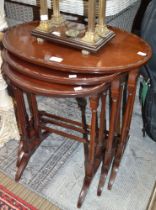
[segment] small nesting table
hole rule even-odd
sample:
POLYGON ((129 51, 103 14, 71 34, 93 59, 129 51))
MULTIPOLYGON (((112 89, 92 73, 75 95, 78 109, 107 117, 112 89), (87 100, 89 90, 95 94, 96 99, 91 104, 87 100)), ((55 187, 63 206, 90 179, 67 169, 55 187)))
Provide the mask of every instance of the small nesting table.
POLYGON ((31 35, 31 31, 37 26, 37 22, 30 22, 12 28, 6 32, 3 41, 4 49, 2 55, 4 61, 2 68, 4 76, 12 92, 19 131, 21 136, 19 144, 17 162, 17 170, 15 180, 19 180, 31 156, 43 140, 51 133, 55 133, 83 143, 84 145, 84 165, 85 169, 84 182, 79 197, 77 206, 81 207, 93 178, 102 161, 101 173, 99 179, 99 183, 96 194, 100 195, 109 171, 111 169, 109 180, 108 188, 111 189, 115 179, 123 154, 128 138, 135 96, 137 79, 140 67, 147 62, 151 55, 151 49, 144 41, 136 36, 116 28, 112 28, 117 35, 96 54, 84 55, 79 51, 74 49, 47 42, 38 42, 36 38, 31 35), (78 122, 72 119, 67 119, 61 116, 57 116, 38 109, 36 95, 41 95, 51 97, 75 97, 82 114, 82 121, 78 122), (87 102, 85 97, 89 97, 91 113, 91 120, 89 125, 86 123, 85 110, 87 102), (55 125, 76 131, 82 134, 82 137, 57 129, 48 125, 55 125), (109 117, 106 113, 106 103, 108 97, 109 99, 109 117), (29 107, 26 110, 24 95, 26 95, 29 107), (100 106, 100 113, 98 118, 98 111, 99 101, 101 101, 100 106), (109 121, 109 125, 105 122, 109 121))

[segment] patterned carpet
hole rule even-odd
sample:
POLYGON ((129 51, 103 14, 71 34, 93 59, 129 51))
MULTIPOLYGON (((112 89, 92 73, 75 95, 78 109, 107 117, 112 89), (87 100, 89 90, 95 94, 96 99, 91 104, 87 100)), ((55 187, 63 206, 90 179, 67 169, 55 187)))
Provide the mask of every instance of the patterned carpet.
POLYGON ((47 200, 33 192, 21 184, 15 182, 7 176, 4 173, 0 172, 0 209, 3 210, 46 210, 60 210, 57 207, 47 200))
MULTIPOLYGON (((34 190, 39 192, 42 191, 46 183, 53 178, 57 171, 63 165, 66 160, 73 152, 77 147, 79 143, 69 140, 67 140, 63 137, 53 134, 52 134, 41 144, 37 151, 33 156, 30 161, 25 172, 22 177, 21 182, 34 190)), ((77 107, 76 101, 70 101, 70 99, 64 104, 64 99, 60 99, 52 100, 48 98, 38 98, 39 104, 40 109, 46 110, 51 113, 51 110, 55 110, 55 114, 59 115, 60 113, 64 116, 71 116, 74 118, 80 118, 80 113, 75 111, 77 107), (65 111, 68 110, 68 112, 65 111)), ((16 168, 15 164, 16 160, 16 157, 18 142, 14 140, 10 140, 0 151, 0 167, 7 175, 8 173, 10 177, 14 177, 16 168)))
MULTIPOLYGON (((156 144, 147 137, 143 139, 141 130, 142 126, 139 106, 137 101, 135 107, 131 129, 131 137, 127 146, 116 181, 112 190, 108 191, 106 186, 101 197, 100 198, 96 196, 96 192, 99 175, 99 171, 98 173, 93 181, 92 185, 84 204, 81 209, 86 210, 145 210, 147 206, 154 185, 156 174, 156 144)), ((78 196, 81 188, 84 174, 83 165, 83 151, 82 146, 75 142, 56 135, 51 135, 47 140, 42 143, 31 159, 24 173, 20 182, 35 192, 46 198, 62 210, 75 210, 78 196)), ((70 117, 77 120, 80 118, 80 114, 77 110, 77 103, 72 99, 67 100, 61 99, 52 100, 48 98, 38 98, 40 108, 50 111, 54 110, 55 114, 59 114, 70 117)), ((15 173, 15 166, 17 141, 11 139, 5 146, 0 149, 0 170, 9 176, 13 178, 15 173)), ((90 114, 87 108, 87 119, 89 119, 90 114)))
POLYGON ((17 196, 16 196, 10 191, 2 185, 0 185, 0 209, 3 210, 8 210, 6 209, 15 210, 19 210, 17 209, 24 210, 37 210, 37 209, 26 202, 17 196))

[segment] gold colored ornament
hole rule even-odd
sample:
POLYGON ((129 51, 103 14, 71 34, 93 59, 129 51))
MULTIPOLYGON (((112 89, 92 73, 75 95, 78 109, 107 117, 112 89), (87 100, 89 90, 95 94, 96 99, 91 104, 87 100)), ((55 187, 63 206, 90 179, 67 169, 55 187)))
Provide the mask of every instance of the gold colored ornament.
POLYGON ((96 16, 96 8, 97 0, 88 0, 88 23, 87 25, 70 21, 67 21, 64 17, 60 12, 60 0, 54 0, 50 3, 53 10, 53 13, 50 19, 48 19, 48 11, 47 0, 40 0, 40 24, 36 29, 32 31, 32 34, 41 38, 50 40, 59 43, 84 50, 93 52, 97 52, 104 44, 114 37, 114 32, 108 29, 105 23, 106 0, 99 0, 98 15, 98 19, 96 16), (96 17, 98 21, 96 22, 96 17))
POLYGON ((51 26, 58 26, 62 25, 65 21, 64 17, 60 14, 59 4, 59 0, 55 0, 51 1, 53 2, 52 6, 53 10, 53 14, 51 20, 51 26))
POLYGON ((51 28, 51 26, 49 20, 43 20, 41 21, 40 22, 40 23, 38 27, 37 26, 36 30, 44 32, 49 32, 51 28))
POLYGON ((98 35, 102 37, 106 37, 110 31, 107 27, 105 23, 105 19, 106 7, 106 1, 104 0, 99 0, 99 11, 98 20, 98 24, 96 26, 95 30, 98 35))

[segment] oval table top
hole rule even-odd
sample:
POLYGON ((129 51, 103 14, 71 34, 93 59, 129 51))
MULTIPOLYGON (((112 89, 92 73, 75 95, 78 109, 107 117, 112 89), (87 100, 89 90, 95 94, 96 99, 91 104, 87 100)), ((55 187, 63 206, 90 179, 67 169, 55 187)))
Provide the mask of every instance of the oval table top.
POLYGON ((106 75, 102 74, 92 74, 78 73, 74 74, 69 72, 58 71, 53 69, 42 67, 44 66, 38 66, 20 59, 16 56, 15 56, 4 49, 2 52, 2 56, 3 60, 11 66, 14 70, 33 78, 48 82, 60 84, 77 85, 93 85, 100 84, 106 82, 112 81, 113 79, 119 75, 119 73, 109 74, 106 75))
POLYGON ((31 31, 38 25, 38 22, 32 22, 19 25, 12 28, 5 33, 3 40, 3 44, 6 49, 13 54, 24 60, 37 65, 46 67, 54 69, 58 71, 64 71, 76 73, 94 73, 107 74, 114 73, 123 72, 138 68, 147 62, 151 56, 151 49, 147 43, 140 38, 135 35, 113 27, 111 28, 117 35, 103 47, 98 53, 94 54, 84 55, 78 50, 53 43, 48 41, 40 42, 37 41, 37 38, 31 35, 31 31), (58 62, 53 60, 56 58, 60 61, 58 62))
POLYGON ((95 95, 99 93, 105 91, 103 90, 107 89, 107 85, 104 83, 96 85, 85 86, 85 84, 83 87, 75 85, 69 85, 53 83, 49 83, 45 81, 39 80, 32 78, 29 77, 23 74, 21 74, 17 71, 13 70, 7 63, 3 63, 2 68, 2 69, 5 73, 9 79, 15 86, 25 90, 27 92, 45 96, 64 97, 82 97, 90 95, 95 95))

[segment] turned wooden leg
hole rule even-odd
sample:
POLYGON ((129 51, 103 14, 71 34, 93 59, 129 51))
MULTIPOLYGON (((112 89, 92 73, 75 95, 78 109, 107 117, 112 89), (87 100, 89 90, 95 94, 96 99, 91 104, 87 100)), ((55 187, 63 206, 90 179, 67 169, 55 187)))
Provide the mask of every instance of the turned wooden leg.
POLYGON ((120 87, 119 98, 118 99, 117 112, 117 116, 115 128, 116 128, 116 136, 119 136, 121 133, 121 108, 122 98, 124 86, 123 83, 120 87))
POLYGON ((18 150, 17 167, 17 171, 15 176, 15 180, 18 181, 20 178, 28 162, 30 155, 30 149, 29 144, 30 146, 29 131, 29 125, 28 118, 25 105, 24 98, 22 90, 21 90, 16 87, 12 86, 14 94, 15 100, 15 106, 17 121, 19 129, 20 137, 20 141, 18 150))
MULTIPOLYGON (((124 88, 124 86, 125 85, 121 84, 120 89, 118 102, 117 107, 117 114, 115 126, 115 140, 114 138, 115 142, 115 153, 114 157, 113 162, 114 163, 116 155, 118 143, 119 143, 119 139, 121 134, 121 110, 124 111, 121 108, 121 104, 123 95, 124 93, 123 94, 124 90, 123 92, 124 88)), ((108 189, 111 189, 111 184, 113 184, 114 179, 112 179, 113 177, 112 178, 110 174, 109 184, 108 185, 108 189)))
POLYGON ((135 71, 131 71, 128 76, 128 82, 127 86, 128 96, 126 104, 126 107, 123 119, 122 129, 121 132, 121 136, 120 136, 118 145, 114 160, 109 181, 108 188, 111 189, 117 174, 119 167, 123 154, 124 151, 127 144, 127 143, 129 132, 131 121, 133 111, 134 99, 135 101, 136 88, 138 72, 137 70, 133 70, 135 71))
POLYGON ((27 95, 29 107, 30 112, 31 116, 30 122, 31 126, 31 136, 34 136, 35 139, 34 140, 36 143, 37 145, 40 141, 41 135, 40 122, 40 118, 39 114, 38 109, 36 98, 37 97, 33 94, 29 94, 29 92, 27 95))
POLYGON ((123 117, 126 109, 127 95, 127 85, 128 77, 125 82, 124 89, 123 90, 123 94, 122 99, 123 97, 122 102, 123 100, 122 107, 122 117, 123 117))
POLYGON ((100 124, 99 131, 97 139, 96 149, 95 160, 95 168, 98 168, 102 160, 102 154, 104 154, 105 140, 107 134, 106 133, 106 115, 105 117, 106 111, 106 96, 107 92, 104 92, 101 97, 101 105, 100 120, 100 124))
POLYGON ((96 143, 96 139, 97 133, 96 135, 97 117, 97 110, 99 101, 99 97, 97 96, 93 96, 91 97, 90 98, 90 105, 92 114, 91 121, 90 139, 89 144, 89 148, 87 160, 88 160, 86 164, 86 173, 85 175, 83 184, 82 189, 80 193, 77 205, 78 209, 79 208, 81 207, 84 200, 88 191, 90 185, 95 173, 95 167, 94 169, 95 161, 95 153, 96 143))
POLYGON ((36 99, 36 95, 28 93, 27 92, 27 96, 29 107, 31 117, 29 125, 30 125, 30 130, 31 146, 30 144, 31 149, 31 153, 33 153, 44 139, 47 138, 47 137, 50 133, 46 131, 45 133, 41 132, 40 121, 41 121, 40 117, 40 113, 39 113, 36 99))
MULTIPOLYGON (((76 98, 78 105, 81 111, 82 125, 82 126, 85 131, 85 133, 83 133, 83 138, 85 138, 88 142, 88 133, 86 118, 86 116, 85 111, 86 113, 87 100, 84 98, 76 98)), ((85 162, 84 160, 85 173, 86 175, 86 166, 88 159, 88 148, 89 150, 88 145, 88 143, 89 142, 85 143, 84 144, 84 154, 85 162)))
POLYGON ((112 82, 111 87, 111 113, 110 120, 109 131, 108 138, 106 143, 106 147, 102 165, 100 178, 98 187, 97 194, 98 195, 100 196, 102 192, 103 187, 105 183, 106 178, 108 174, 109 169, 112 161, 112 159, 114 155, 113 142, 115 134, 115 129, 117 113, 117 107, 119 95, 119 91, 120 81, 118 80, 116 80, 112 82))

